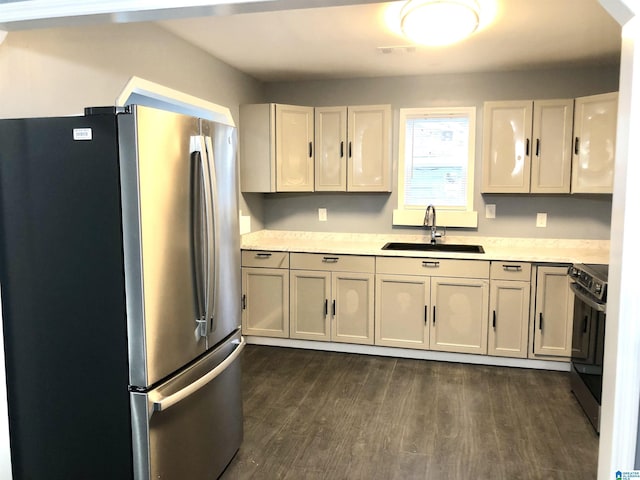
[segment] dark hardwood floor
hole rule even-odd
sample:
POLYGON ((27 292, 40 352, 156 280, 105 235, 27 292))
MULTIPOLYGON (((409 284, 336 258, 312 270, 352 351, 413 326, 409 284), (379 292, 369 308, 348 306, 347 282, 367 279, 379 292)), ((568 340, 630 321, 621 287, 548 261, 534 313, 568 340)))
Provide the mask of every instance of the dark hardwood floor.
POLYGON ((243 354, 245 437, 240 450, 221 478, 225 480, 246 479, 365 479, 369 480, 450 479, 538 479, 587 480, 596 478, 598 438, 571 394, 567 373, 512 368, 469 365, 249 345, 243 354))

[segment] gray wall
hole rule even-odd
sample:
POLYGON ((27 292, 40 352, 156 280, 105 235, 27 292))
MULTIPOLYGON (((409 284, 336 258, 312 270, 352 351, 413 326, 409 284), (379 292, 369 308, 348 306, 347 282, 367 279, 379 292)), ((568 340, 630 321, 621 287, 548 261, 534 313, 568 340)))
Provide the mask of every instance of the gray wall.
POLYGON ((477 106, 477 130, 474 209, 479 213, 478 229, 451 229, 449 233, 488 236, 608 239, 611 211, 611 195, 578 196, 502 195, 483 195, 478 192, 481 181, 482 113, 483 101, 493 100, 569 98, 618 90, 619 65, 606 68, 580 68, 540 71, 373 78, 346 80, 269 83, 265 87, 265 101, 315 106, 371 104, 390 103, 393 109, 393 139, 392 146, 394 169, 391 194, 265 194, 263 202, 265 227, 270 229, 349 232, 392 233, 416 233, 417 229, 409 227, 391 227, 392 210, 397 208, 397 173, 398 121, 399 107, 477 106), (484 203, 496 203, 497 219, 484 219, 484 203), (536 212, 548 213, 548 228, 535 228, 536 212), (321 206, 328 209, 328 222, 318 222, 317 211, 321 206))
MULTIPOLYGON (((152 23, 142 23, 10 32, 0 47, 0 118, 69 115, 80 114, 85 106, 113 104, 131 76, 137 76, 230 108, 234 118, 238 123, 238 105, 263 101, 263 84, 213 57, 152 23)), ((254 229, 261 229, 263 214, 260 196, 249 195, 241 198, 241 209, 252 216, 254 229)))

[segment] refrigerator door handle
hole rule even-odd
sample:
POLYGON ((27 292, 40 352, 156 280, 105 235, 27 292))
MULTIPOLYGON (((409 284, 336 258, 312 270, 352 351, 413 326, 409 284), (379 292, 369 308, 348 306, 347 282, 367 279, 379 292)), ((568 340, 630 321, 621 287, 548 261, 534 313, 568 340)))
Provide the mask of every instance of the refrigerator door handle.
MULTIPOLYGON (((206 152, 205 140, 203 136, 191 136, 191 152, 198 153, 198 157, 200 161, 200 170, 203 181, 205 233, 204 266, 204 295, 201 290, 197 295, 200 298, 204 297, 204 312, 198 311, 197 325, 195 335, 198 338, 207 336, 207 325, 211 312, 210 306, 211 300, 212 269, 210 267, 213 237, 213 227, 211 207, 212 203, 212 195, 211 184, 208 180, 210 177, 209 164, 206 152)), ((201 288, 199 284, 196 288, 201 288)))
POLYGON ((200 378, 186 387, 170 395, 164 397, 156 391, 149 392, 149 399, 153 406, 153 410, 157 412, 165 411, 169 408, 191 395, 209 383, 226 370, 226 368, 234 362, 243 350, 247 343, 243 336, 238 340, 231 341, 238 345, 236 349, 216 367, 200 378))
POLYGON ((219 221, 217 181, 213 146, 211 137, 206 136, 205 139, 211 191, 212 230, 213 232, 212 237, 213 243, 211 253, 211 258, 213 262, 213 266, 211 269, 212 281, 209 285, 208 296, 208 304, 210 309, 206 318, 208 323, 206 327, 208 329, 207 334, 210 334, 217 329, 217 319, 215 314, 216 310, 218 290, 218 282, 219 274, 218 269, 219 263, 218 259, 220 242, 218 225, 219 221))

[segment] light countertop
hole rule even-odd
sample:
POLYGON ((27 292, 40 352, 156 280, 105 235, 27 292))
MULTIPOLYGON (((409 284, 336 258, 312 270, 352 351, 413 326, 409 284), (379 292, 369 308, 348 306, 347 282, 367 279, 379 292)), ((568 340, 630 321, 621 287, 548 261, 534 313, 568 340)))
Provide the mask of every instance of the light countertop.
POLYGON ((429 235, 367 234, 311 232, 291 231, 262 230, 241 236, 241 249, 317 253, 430 258, 441 258, 513 261, 521 261, 545 263, 586 263, 609 264, 609 240, 603 240, 511 238, 497 237, 456 236, 448 235, 438 239, 438 243, 463 244, 478 244, 483 246, 485 254, 440 252, 400 251, 381 250, 387 242, 429 242, 429 235))

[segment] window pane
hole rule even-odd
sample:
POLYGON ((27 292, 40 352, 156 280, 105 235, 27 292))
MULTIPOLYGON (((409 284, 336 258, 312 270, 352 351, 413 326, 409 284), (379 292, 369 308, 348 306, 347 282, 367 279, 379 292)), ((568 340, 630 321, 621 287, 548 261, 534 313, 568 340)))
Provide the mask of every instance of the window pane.
POLYGON ((405 153, 404 165, 405 191, 404 206, 422 207, 430 205, 466 208, 467 171, 469 156, 469 118, 465 115, 458 116, 435 116, 416 118, 408 118, 406 122, 405 153))

